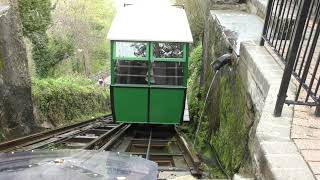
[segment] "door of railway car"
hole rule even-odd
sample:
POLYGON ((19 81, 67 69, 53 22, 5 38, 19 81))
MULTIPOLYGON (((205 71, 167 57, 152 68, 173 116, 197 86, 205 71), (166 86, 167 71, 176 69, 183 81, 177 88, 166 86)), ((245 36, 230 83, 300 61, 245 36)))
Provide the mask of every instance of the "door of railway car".
POLYGON ((185 101, 187 80, 187 64, 188 60, 187 56, 188 48, 188 43, 141 42, 118 42, 112 41, 112 77, 111 90, 112 104, 114 117, 116 122, 137 123, 166 124, 179 124, 183 117, 185 101))

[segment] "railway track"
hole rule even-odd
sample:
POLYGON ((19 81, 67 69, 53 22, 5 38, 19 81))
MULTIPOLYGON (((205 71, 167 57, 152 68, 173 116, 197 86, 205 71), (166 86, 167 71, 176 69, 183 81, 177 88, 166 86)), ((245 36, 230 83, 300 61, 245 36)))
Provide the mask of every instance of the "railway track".
POLYGON ((190 148, 186 141, 174 126, 166 126, 122 124, 113 124, 111 115, 102 117, 58 129, 32 135, 0 144, 0 152, 8 152, 40 150, 75 149, 94 150, 119 152, 142 157, 157 163, 159 168, 159 179, 167 179, 185 175, 192 175, 196 177, 201 177, 201 172, 199 169, 200 161, 190 148))
POLYGON ((52 144, 56 144, 63 141, 73 139, 71 138, 77 139, 78 136, 80 140, 81 134, 87 132, 91 132, 96 135, 100 133, 100 128, 107 125, 111 125, 112 121, 112 115, 108 115, 102 117, 96 118, 86 121, 78 123, 68 126, 52 130, 39 133, 6 142, 0 144, 0 152, 23 151, 27 151, 37 149, 52 144))
POLYGON ((103 150, 119 152, 126 153, 133 155, 137 155, 155 162, 158 163, 159 179, 173 179, 178 176, 192 175, 196 177, 201 177, 201 172, 199 169, 200 161, 196 155, 192 151, 186 141, 183 137, 174 126, 137 125, 133 125, 118 133, 114 141, 112 140, 101 148, 103 150))

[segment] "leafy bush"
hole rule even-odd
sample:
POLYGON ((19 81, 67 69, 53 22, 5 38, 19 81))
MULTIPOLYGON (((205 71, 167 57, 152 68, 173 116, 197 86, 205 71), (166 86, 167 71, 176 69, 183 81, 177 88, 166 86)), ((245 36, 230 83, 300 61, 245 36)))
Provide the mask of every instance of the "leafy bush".
POLYGON ((51 59, 52 57, 52 62, 51 66, 55 66, 56 64, 60 62, 64 59, 72 55, 73 55, 74 49, 75 49, 75 45, 72 37, 70 36, 63 37, 61 36, 54 36, 49 39, 49 41, 48 48, 50 53, 51 59))
POLYGON ((79 119, 83 119, 83 117, 88 117, 95 116, 103 114, 107 114, 110 110, 109 109, 109 93, 107 89, 99 86, 94 83, 96 82, 79 77, 60 77, 62 78, 52 79, 51 78, 45 79, 36 79, 36 78, 32 80, 32 89, 33 99, 37 123, 41 124, 45 121, 49 122, 55 126, 59 126, 69 124, 73 121, 79 119))
POLYGON ((52 58, 50 56, 48 48, 48 37, 46 32, 51 22, 51 0, 19 0, 18 3, 19 11, 23 27, 22 26, 23 31, 23 35, 28 38, 29 38, 32 43, 32 57, 34 61, 37 75, 40 77, 48 77, 48 72, 51 66, 51 62, 52 58))
POLYGON ((190 75, 188 83, 188 98, 190 115, 191 121, 192 119, 191 124, 190 135, 195 134, 192 132, 195 132, 196 120, 198 119, 200 108, 200 88, 199 86, 200 80, 202 53, 202 46, 200 42, 199 44, 192 52, 190 56, 189 65, 189 73, 190 75))

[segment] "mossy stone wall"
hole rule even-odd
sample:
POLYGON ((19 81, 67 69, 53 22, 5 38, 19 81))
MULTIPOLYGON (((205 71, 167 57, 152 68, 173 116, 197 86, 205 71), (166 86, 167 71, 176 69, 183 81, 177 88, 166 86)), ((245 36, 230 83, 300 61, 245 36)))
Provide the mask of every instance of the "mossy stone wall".
POLYGON ((26 51, 23 40, 20 20, 15 6, 0 6, 1 11, 0 14, 0 48, 1 58, 0 88, 0 126, 2 130, 1 134, 5 134, 6 137, 15 138, 30 134, 31 133, 39 131, 34 121, 32 104, 31 93, 31 86, 30 77, 28 73, 28 69, 26 51))
MULTIPOLYGON (((189 128, 189 137, 192 139, 196 138, 196 142, 195 146, 198 150, 200 155, 207 163, 205 166, 206 171, 210 173, 212 177, 223 177, 225 173, 231 177, 236 173, 250 176, 252 172, 251 163, 248 147, 250 131, 255 118, 255 110, 250 96, 247 92, 244 82, 240 75, 239 68, 236 64, 222 68, 213 83, 213 87, 209 95, 208 101, 205 106, 205 113, 201 120, 201 124, 199 134, 194 135, 195 129, 199 121, 200 113, 203 107, 205 98, 213 78, 214 72, 210 64, 222 55, 230 51, 229 44, 224 36, 220 27, 210 14, 206 19, 204 29, 202 62, 201 79, 200 85, 198 85, 199 92, 197 100, 197 104, 192 107, 198 107, 196 112, 191 106, 190 110, 192 122, 189 128), (215 161, 211 161, 216 156, 223 168, 219 167, 219 162, 215 161)), ((193 87, 189 88, 189 94, 197 88, 193 87)), ((192 82, 195 77, 191 76, 189 82, 192 82)), ((192 100, 190 104, 195 103, 192 100)))
POLYGON ((4 67, 3 57, 2 56, 0 51, 0 73, 1 73, 4 67))

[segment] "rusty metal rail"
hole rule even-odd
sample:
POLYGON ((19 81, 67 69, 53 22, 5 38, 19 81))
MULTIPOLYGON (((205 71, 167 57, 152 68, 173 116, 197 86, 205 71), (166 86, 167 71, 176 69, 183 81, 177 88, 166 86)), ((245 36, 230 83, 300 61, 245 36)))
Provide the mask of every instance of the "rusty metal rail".
POLYGON ((41 150, 46 149, 54 150, 59 149, 77 149, 107 151, 120 152, 143 157, 157 163, 159 167, 159 179, 163 179, 174 178, 183 175, 192 175, 200 178, 202 174, 200 168, 200 160, 190 147, 187 142, 174 126, 148 125, 124 124, 112 124, 112 116, 105 116, 103 117, 94 119, 80 123, 54 130, 36 134, 26 137, 0 144, 1 152, 41 150))
MULTIPOLYGON (((43 145, 47 145, 44 142, 51 138, 57 138, 56 141, 57 141, 64 138, 62 138, 57 137, 60 135, 66 135, 66 137, 68 137, 73 133, 74 136, 82 131, 86 130, 86 127, 98 127, 102 125, 103 124, 111 123, 112 121, 112 117, 111 115, 107 115, 102 117, 96 118, 86 121, 78 123, 68 126, 52 130, 34 134, 32 135, 13 140, 6 142, 0 144, 0 152, 9 152, 15 150, 23 150, 24 147, 29 147, 24 150, 30 150, 30 147, 38 143, 44 143, 43 145), (67 133, 72 133, 70 134, 67 133)), ((54 139, 51 143, 47 142, 47 144, 54 143, 54 139)))
POLYGON ((132 126, 125 128, 116 136, 115 140, 107 143, 102 149, 110 151, 120 152, 125 153, 132 155, 136 155, 148 159, 157 163, 159 167, 159 178, 162 179, 173 178, 177 175, 186 174, 190 174, 199 178, 201 177, 202 173, 200 169, 200 161, 198 157, 191 149, 187 142, 174 126, 168 126, 132 125, 132 126))

